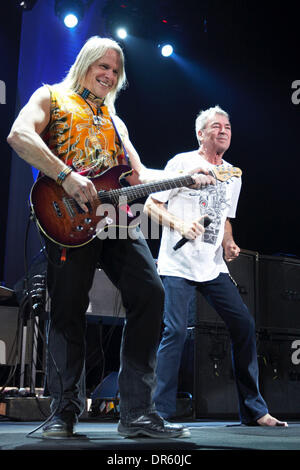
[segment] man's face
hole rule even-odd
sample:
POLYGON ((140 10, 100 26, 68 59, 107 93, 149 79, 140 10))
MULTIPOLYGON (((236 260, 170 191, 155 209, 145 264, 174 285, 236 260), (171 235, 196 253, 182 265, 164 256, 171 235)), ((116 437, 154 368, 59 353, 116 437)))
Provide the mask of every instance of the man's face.
POLYGON ((89 67, 85 77, 81 84, 91 92, 95 95, 100 98, 105 98, 106 95, 116 87, 118 79, 120 67, 120 58, 118 52, 112 49, 109 49, 104 56, 96 61, 89 67))
POLYGON ((208 121, 205 128, 199 131, 199 136, 201 141, 201 145, 209 150, 215 151, 217 154, 223 153, 229 148, 231 140, 231 127, 230 123, 228 119, 225 115, 220 114, 216 114, 213 118, 208 121))

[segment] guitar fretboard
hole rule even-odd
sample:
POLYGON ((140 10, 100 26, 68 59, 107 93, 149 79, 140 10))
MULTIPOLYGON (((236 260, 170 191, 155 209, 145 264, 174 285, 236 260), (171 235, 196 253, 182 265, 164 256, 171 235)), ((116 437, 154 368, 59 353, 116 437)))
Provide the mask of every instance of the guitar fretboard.
POLYGON ((98 193, 99 199, 103 202, 111 201, 116 204, 124 198, 126 202, 130 202, 139 198, 147 196, 152 193, 176 188, 181 187, 192 185, 194 182, 190 175, 186 175, 169 180, 163 180, 158 182, 154 182, 132 186, 127 187, 108 191, 99 191, 98 193))

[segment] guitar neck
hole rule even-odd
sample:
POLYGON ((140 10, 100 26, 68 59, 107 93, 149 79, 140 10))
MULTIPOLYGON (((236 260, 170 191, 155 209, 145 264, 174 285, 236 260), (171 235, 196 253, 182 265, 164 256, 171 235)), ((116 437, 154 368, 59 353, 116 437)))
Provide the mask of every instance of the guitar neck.
MULTIPOLYGON (((130 202, 137 199, 150 195, 151 193, 168 190, 181 187, 192 185, 194 182, 190 175, 185 175, 173 179, 165 180, 132 186, 122 188, 108 191, 107 196, 115 201, 122 197, 126 198, 127 202, 130 202)), ((100 199, 104 198, 100 191, 98 194, 100 199)))
MULTIPOLYGON (((112 201, 113 203, 118 204, 120 198, 126 199, 128 203, 132 201, 149 195, 152 193, 183 187, 187 187, 194 184, 194 181, 191 175, 184 175, 186 176, 181 176, 171 179, 161 180, 161 181, 142 184, 106 191, 99 191, 98 194, 99 199, 103 202, 108 202, 112 201)), ((239 168, 231 167, 227 168, 221 167, 208 171, 216 179, 223 182, 226 181, 232 177, 240 177, 242 173, 239 168)))

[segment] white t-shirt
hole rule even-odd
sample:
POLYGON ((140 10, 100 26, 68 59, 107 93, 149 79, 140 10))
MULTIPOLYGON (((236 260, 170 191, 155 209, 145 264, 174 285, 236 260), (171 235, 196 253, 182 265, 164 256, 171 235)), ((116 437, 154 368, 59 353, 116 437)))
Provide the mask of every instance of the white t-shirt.
MULTIPOLYGON (((162 238, 158 258, 158 271, 160 275, 179 276, 193 281, 202 282, 214 279, 222 272, 229 272, 223 257, 223 249, 222 244, 226 219, 235 217, 238 200, 241 188, 241 177, 232 177, 225 182, 217 181, 216 186, 211 185, 201 190, 197 190, 186 187, 169 190, 152 194, 153 198, 168 204, 168 211, 181 219, 188 221, 193 221, 207 214, 212 220, 211 224, 207 227, 204 234, 188 242, 176 251, 172 248, 182 237, 178 232, 168 227, 163 228, 162 238)), ((177 172, 181 170, 192 170, 199 167, 211 169, 216 167, 208 162, 199 154, 197 150, 178 154, 170 160, 166 166, 166 171, 177 172)), ((227 167, 233 167, 223 159, 222 166, 227 167)))

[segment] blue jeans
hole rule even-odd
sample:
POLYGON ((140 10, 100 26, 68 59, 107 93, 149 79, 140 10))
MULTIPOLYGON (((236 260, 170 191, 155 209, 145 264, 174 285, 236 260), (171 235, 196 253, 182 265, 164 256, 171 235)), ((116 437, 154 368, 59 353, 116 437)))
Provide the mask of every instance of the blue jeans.
POLYGON ((239 410, 242 423, 249 423, 255 421, 269 411, 259 391, 258 380, 258 369, 255 328, 254 320, 242 300, 237 288, 228 274, 221 273, 216 279, 201 283, 174 276, 164 276, 163 281, 165 292, 164 329, 157 357, 157 387, 155 392, 154 399, 158 412, 165 418, 174 416, 176 411, 176 400, 179 368, 187 331, 189 306, 197 290, 199 290, 210 304, 222 318, 228 328, 231 340, 233 365, 239 400, 239 410))

